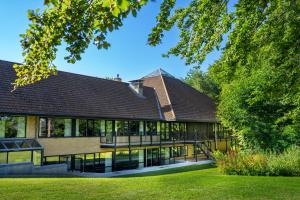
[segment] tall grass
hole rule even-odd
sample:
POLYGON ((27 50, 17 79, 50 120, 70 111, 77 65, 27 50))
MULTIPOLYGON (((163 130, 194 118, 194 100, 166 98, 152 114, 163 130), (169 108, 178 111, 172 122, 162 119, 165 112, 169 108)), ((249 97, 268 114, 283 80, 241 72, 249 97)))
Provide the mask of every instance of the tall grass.
POLYGON ((300 176, 300 148, 295 146, 290 148, 279 154, 274 152, 249 152, 233 150, 229 151, 226 155, 220 152, 215 152, 214 155, 216 159, 217 165, 222 172, 226 174, 235 175, 251 175, 274 176, 300 176))

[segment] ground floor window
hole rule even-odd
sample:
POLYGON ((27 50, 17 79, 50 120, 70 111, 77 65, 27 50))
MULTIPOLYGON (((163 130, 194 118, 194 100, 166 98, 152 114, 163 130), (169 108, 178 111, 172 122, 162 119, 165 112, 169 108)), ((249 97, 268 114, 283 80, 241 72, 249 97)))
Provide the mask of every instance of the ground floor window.
POLYGON ((1 152, 0 155, 0 164, 7 164, 24 163, 32 163, 35 165, 41 165, 41 151, 39 150, 34 150, 32 151, 21 151, 5 152, 1 152))
POLYGON ((187 152, 187 146, 171 146, 173 147, 141 148, 142 147, 112 152, 103 152, 71 155, 61 156, 53 156, 44 158, 44 164, 48 164, 67 163, 70 170, 76 170, 88 172, 107 172, 124 170, 129 169, 134 169, 146 167, 163 165, 176 163, 176 159, 183 159, 187 152))
POLYGON ((0 152, 0 164, 7 164, 7 152, 0 152))

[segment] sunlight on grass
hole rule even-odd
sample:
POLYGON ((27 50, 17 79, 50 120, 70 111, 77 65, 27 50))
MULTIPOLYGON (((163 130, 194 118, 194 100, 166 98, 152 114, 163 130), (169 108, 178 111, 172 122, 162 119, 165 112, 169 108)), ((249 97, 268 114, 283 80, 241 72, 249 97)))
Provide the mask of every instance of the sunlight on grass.
POLYGON ((231 176, 221 175, 216 168, 209 168, 209 165, 199 166, 195 165, 193 166, 184 167, 173 169, 164 170, 157 172, 151 172, 143 174, 138 174, 131 177, 109 178, 19 178, 1 179, 0 184, 0 193, 1 199, 71 199, 162 199, 242 199, 300 199, 300 177, 281 177, 231 176))

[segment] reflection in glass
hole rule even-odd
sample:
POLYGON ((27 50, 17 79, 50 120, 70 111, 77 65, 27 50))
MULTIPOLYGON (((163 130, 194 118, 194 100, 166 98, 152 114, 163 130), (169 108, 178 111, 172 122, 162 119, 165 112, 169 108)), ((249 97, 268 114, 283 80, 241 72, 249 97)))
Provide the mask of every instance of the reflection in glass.
POLYGON ((16 163, 31 162, 31 151, 21 151, 17 152, 8 152, 8 161, 9 165, 11 163, 16 163))
POLYGON ((25 137, 25 117, 21 117, 7 116, 1 117, 0 115, 0 138, 20 138, 25 137))

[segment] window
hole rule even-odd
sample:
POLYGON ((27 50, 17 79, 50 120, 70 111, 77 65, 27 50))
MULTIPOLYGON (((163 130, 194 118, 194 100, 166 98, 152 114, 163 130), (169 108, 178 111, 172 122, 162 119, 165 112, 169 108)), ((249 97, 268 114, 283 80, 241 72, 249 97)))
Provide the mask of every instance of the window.
POLYGON ((20 138, 25 137, 26 122, 25 117, 3 116, 5 117, 0 117, 0 138, 20 138))
POLYGON ((72 121, 71 119, 59 118, 40 118, 39 133, 39 137, 70 137, 72 132, 72 121))
POLYGON ((103 134, 104 132, 105 134, 105 123, 103 128, 102 126, 102 122, 106 123, 104 122, 106 121, 96 120, 94 122, 94 134, 95 136, 99 136, 103 134))
POLYGON ((16 152, 8 152, 8 161, 9 165, 11 163, 18 163, 31 162, 31 156, 32 152, 30 151, 20 151, 16 152))
POLYGON ((77 119, 76 122, 76 136, 85 136, 89 137, 100 136, 103 130, 105 129, 102 129, 101 122, 101 120, 83 119, 77 119))
POLYGON ((146 134, 149 135, 156 135, 157 133, 157 129, 156 131, 157 126, 156 128, 156 122, 146 122, 146 134))
POLYGON ((0 152, 0 165, 3 164, 7 164, 7 152, 2 152, 4 153, 0 152))
POLYGON ((84 136, 86 135, 87 125, 87 120, 81 119, 77 119, 76 122, 76 136, 84 136))
POLYGON ((113 130, 113 121, 106 121, 106 134, 110 134, 108 135, 112 134, 113 130))
POLYGON ((125 135, 124 128, 124 121, 115 121, 115 131, 117 136, 124 136, 125 135))
POLYGON ((41 165, 41 151, 33 151, 32 154, 33 157, 32 158, 33 164, 36 165, 41 165))
POLYGON ((128 124, 128 128, 130 136, 131 135, 135 135, 133 136, 139 135, 139 122, 137 121, 129 121, 128 124))
POLYGON ((139 135, 144 135, 144 123, 145 122, 141 121, 139 123, 139 135))
POLYGON ((54 164, 59 164, 60 162, 59 156, 48 156, 50 157, 45 157, 44 160, 45 160, 44 163, 45 165, 54 164))

